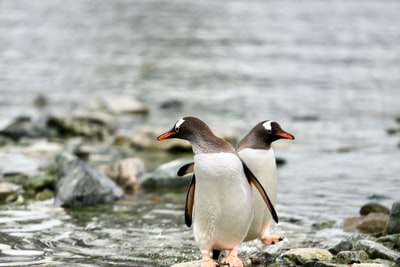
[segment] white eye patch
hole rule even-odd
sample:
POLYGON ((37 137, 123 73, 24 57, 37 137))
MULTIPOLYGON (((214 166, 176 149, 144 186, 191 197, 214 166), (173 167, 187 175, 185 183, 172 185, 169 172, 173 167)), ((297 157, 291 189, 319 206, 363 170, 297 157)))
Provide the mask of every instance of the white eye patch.
POLYGON ((267 122, 263 123, 263 127, 268 131, 272 131, 272 125, 270 124, 274 121, 265 121, 267 122))
POLYGON ((178 121, 175 125, 175 129, 178 130, 179 130, 179 128, 185 121, 185 120, 181 118, 179 121, 178 119, 178 121))

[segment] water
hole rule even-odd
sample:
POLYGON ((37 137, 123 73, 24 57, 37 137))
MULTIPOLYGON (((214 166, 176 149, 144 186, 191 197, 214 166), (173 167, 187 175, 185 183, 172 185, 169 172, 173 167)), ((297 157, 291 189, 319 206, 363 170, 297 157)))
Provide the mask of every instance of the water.
MULTIPOLYGON (((396 1, 297 1, 113 1, 20 1, 2 0, 0 7, 0 128, 18 114, 37 116, 44 113, 65 113, 91 106, 98 100, 111 95, 124 94, 139 97, 152 108, 149 117, 122 118, 121 131, 149 125, 168 130, 179 117, 190 114, 203 118, 213 129, 231 129, 241 136, 260 120, 271 119, 279 121, 283 128, 297 136, 294 142, 280 142, 276 154, 287 159, 288 164, 279 170, 278 214, 284 219, 274 230, 289 237, 291 247, 308 240, 327 245, 345 235, 339 228, 344 217, 357 214, 359 206, 369 201, 377 201, 387 206, 400 197, 399 135, 386 135, 387 128, 399 127, 394 118, 400 114, 400 27, 400 2, 396 1), (32 103, 39 93, 50 99, 46 109, 36 109, 32 103), (332 220, 336 223, 334 228, 315 232, 313 224, 332 220), (159 109, 160 104, 170 100, 182 101, 182 107, 159 109), (317 117, 317 120, 301 120, 305 116, 317 117)), ((167 266, 174 262, 198 257, 190 230, 184 227, 180 210, 183 206, 184 192, 170 196, 158 191, 155 195, 144 194, 104 210, 82 211, 55 210, 50 203, 40 202, 21 208, 2 207, 0 213, 0 231, 8 236, 0 242, 2 267, 11 261, 26 262, 49 262, 54 265, 106 266, 110 265, 167 266), (156 196, 161 198, 161 204, 151 200, 156 196)), ((257 244, 244 245, 244 251, 250 252, 261 249, 257 244)), ((19 165, 16 155, 15 162, 9 164, 19 165)))

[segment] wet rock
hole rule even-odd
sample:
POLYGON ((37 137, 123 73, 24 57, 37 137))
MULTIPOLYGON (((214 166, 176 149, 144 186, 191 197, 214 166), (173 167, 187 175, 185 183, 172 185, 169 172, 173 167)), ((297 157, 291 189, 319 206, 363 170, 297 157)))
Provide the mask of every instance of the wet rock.
POLYGON ((129 96, 112 96, 114 97, 109 97, 105 99, 102 101, 106 109, 110 111, 112 113, 118 114, 127 113, 144 114, 148 114, 149 112, 149 108, 144 103, 137 99, 133 97, 129 96))
POLYGON ((316 261, 312 266, 313 267, 350 267, 347 265, 341 264, 337 264, 329 262, 320 261, 316 261))
POLYGON ((393 203, 390 213, 388 221, 386 226, 386 230, 387 234, 393 234, 400 233, 400 201, 396 201, 398 202, 393 203))
POLYGON ((384 231, 388 220, 389 215, 382 213, 377 213, 373 212, 362 218, 362 220, 358 223, 357 228, 360 232, 365 233, 376 233, 384 231))
POLYGON ((295 121, 318 121, 320 118, 318 116, 314 115, 305 115, 301 116, 294 116, 292 119, 295 121))
POLYGON ((139 184, 139 180, 143 177, 146 172, 146 168, 144 162, 139 158, 127 158, 111 164, 103 165, 99 166, 98 168, 100 172, 114 180, 119 186, 123 188, 123 189, 126 194, 133 194, 138 191, 139 184))
POLYGON ((59 176, 56 184, 55 193, 55 205, 59 206, 76 208, 77 207, 92 206, 100 204, 110 204, 123 197, 123 190, 116 185, 114 181, 98 172, 93 168, 89 166, 81 160, 73 160, 67 164, 62 172, 59 176))
POLYGON ((19 194, 21 193, 21 186, 16 184, 5 182, 0 182, 0 204, 4 203, 8 203, 13 201, 17 199, 19 194))
POLYGON ((190 179, 183 177, 178 177, 177 172, 179 168, 193 160, 182 159, 178 159, 161 165, 157 168, 151 173, 147 174, 142 181, 141 185, 146 188, 158 187, 183 186, 188 186, 190 182, 190 179))
POLYGON ((362 206, 360 210, 360 215, 365 216, 369 214, 370 213, 380 213, 389 214, 389 212, 390 212, 388 208, 378 203, 375 203, 371 202, 373 203, 368 203, 362 206))
POLYGON ((373 241, 371 240, 367 240, 363 239, 358 241, 357 242, 354 247, 357 250, 362 250, 366 252, 372 260, 378 258, 385 259, 392 261, 400 263, 400 253, 396 251, 392 250, 381 244, 373 241))
POLYGON ((353 267, 389 267, 389 265, 377 263, 356 263, 351 266, 353 267))
POLYGON ((353 245, 350 241, 346 240, 340 242, 333 247, 329 249, 329 252, 336 255, 338 253, 342 251, 347 251, 352 250, 353 246, 353 245))
POLYGON ((282 258, 285 259, 285 258, 295 263, 304 264, 308 261, 312 260, 325 261, 331 261, 332 257, 333 257, 331 253, 327 250, 318 248, 295 248, 297 249, 292 249, 282 254, 282 258))
POLYGON ((107 136, 112 133, 113 130, 111 125, 108 124, 104 121, 98 118, 96 118, 78 115, 78 116, 66 118, 64 117, 50 117, 47 121, 47 127, 53 132, 53 136, 65 138, 70 137, 79 136, 98 139, 103 140, 107 136))
POLYGON ((368 254, 364 251, 360 250, 361 251, 342 251, 337 254, 335 262, 345 264, 361 263, 364 262, 369 259, 369 258, 368 254))
POLYGON ((38 108, 43 108, 48 105, 48 101, 49 102, 46 96, 42 94, 38 94, 33 101, 34 106, 38 108))
POLYGON ((160 104, 160 108, 163 109, 178 109, 182 107, 183 106, 183 102, 179 100, 174 99, 172 100, 168 100, 164 101, 160 104))
POLYGON ((384 231, 388 220, 389 215, 382 213, 370 213, 366 216, 346 218, 343 227, 345 231, 350 232, 372 233, 376 233, 384 231))
POLYGON ((391 234, 393 235, 388 235, 380 237, 377 240, 377 242, 383 243, 386 247, 393 248, 400 250, 400 234, 391 234))
POLYGON ((38 121, 34 121, 31 117, 25 116, 18 117, 11 123, 3 129, 0 129, 0 135, 11 139, 15 141, 19 141, 23 137, 33 138, 46 137, 48 134, 46 130, 42 124, 38 121))

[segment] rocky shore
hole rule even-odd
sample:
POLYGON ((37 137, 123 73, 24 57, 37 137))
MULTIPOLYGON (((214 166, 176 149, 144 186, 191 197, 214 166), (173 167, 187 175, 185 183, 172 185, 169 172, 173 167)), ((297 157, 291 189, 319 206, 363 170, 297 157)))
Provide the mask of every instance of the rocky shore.
MULTIPOLYGON (((129 97, 117 97, 101 101, 97 107, 62 116, 49 114, 44 114, 39 117, 22 116, 15 119, 0 130, 0 159, 2 163, 0 170, 0 204, 21 205, 34 201, 54 198, 54 205, 71 208, 107 204, 111 204, 127 195, 132 195, 142 191, 166 188, 186 187, 190 181, 176 175, 177 169, 184 164, 191 161, 192 153, 188 142, 177 140, 169 142, 157 142, 155 137, 165 129, 136 127, 128 134, 120 132, 115 117, 122 114, 129 116, 148 116, 149 108, 137 99, 129 97)), ((346 219, 343 224, 344 230, 355 234, 350 237, 331 248, 301 247, 279 250, 274 254, 264 254, 243 260, 250 266, 305 266, 309 267, 370 266, 400 266, 400 202, 395 202, 390 209, 371 202, 361 208, 360 216, 346 219)), ((231 132, 217 132, 217 134, 233 143, 238 139, 231 132)), ((198 266, 198 262, 173 265, 177 266, 198 266)), ((388 134, 399 134, 399 129, 391 129, 388 134)), ((284 164, 285 160, 277 159, 278 166, 284 164)))

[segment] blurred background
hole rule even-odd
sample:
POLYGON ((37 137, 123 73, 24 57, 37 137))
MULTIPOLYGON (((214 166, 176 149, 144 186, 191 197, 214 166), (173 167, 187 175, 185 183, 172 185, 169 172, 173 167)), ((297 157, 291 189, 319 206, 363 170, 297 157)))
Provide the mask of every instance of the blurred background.
MULTIPOLYGON (((92 109, 101 100, 121 95, 137 98, 148 107, 148 114, 116 117, 118 132, 125 133, 137 128, 150 127, 167 130, 182 116, 194 115, 206 121, 212 129, 233 131, 239 138, 261 120, 270 119, 280 122, 282 128, 295 135, 296 140, 292 142, 283 141, 277 146, 276 155, 286 159, 286 165, 279 170, 278 212, 287 218, 279 232, 306 233, 314 223, 333 221, 336 226, 321 234, 321 240, 344 235, 340 225, 346 216, 357 214, 360 206, 368 201, 376 201, 388 207, 399 197, 400 187, 399 143, 400 99, 400 2, 396 0, 369 1, 349 0, 218 1, 100 0, 43 0, 39 1, 17 0, 0 0, 0 128, 4 128, 18 116, 40 117, 46 114, 70 114, 77 110, 92 109)), ((190 259, 198 254, 189 242, 189 251, 182 257, 190 259)), ((184 238, 192 238, 178 218, 176 232, 185 229, 184 238)), ((170 264, 175 254, 163 257, 163 264, 170 264)), ((159 225, 157 234, 169 236, 164 231, 165 227, 159 225)), ((6 158, 16 165, 18 158, 6 158)), ((148 263, 148 254, 141 264, 148 263)))

